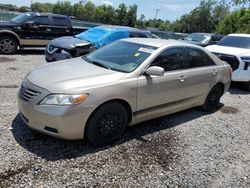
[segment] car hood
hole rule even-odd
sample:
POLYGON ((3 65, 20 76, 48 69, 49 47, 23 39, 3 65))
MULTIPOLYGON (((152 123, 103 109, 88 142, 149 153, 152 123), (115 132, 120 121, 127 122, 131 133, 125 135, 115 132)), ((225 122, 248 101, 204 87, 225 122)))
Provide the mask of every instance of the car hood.
POLYGON ((57 38, 51 41, 50 44, 56 47, 57 47, 65 49, 69 49, 69 50, 74 48, 76 47, 75 44, 77 44, 77 46, 84 46, 89 45, 92 43, 85 40, 82 40, 78 38, 71 36, 66 36, 68 37, 63 37, 57 38))
POLYGON ((108 69, 91 64, 85 61, 81 58, 73 58, 75 59, 66 60, 44 65, 37 68, 27 74, 26 79, 32 83, 49 91, 52 93, 76 93, 83 90, 83 89, 87 89, 117 82, 125 75, 125 73, 109 70, 108 69))
POLYGON ((215 45, 210 45, 205 48, 211 52, 216 53, 227 54, 239 56, 242 56, 250 54, 250 49, 242 48, 238 48, 225 46, 215 45))
POLYGON ((8 21, 0 21, 0 27, 6 27, 13 26, 17 26, 18 24, 14 22, 8 21))

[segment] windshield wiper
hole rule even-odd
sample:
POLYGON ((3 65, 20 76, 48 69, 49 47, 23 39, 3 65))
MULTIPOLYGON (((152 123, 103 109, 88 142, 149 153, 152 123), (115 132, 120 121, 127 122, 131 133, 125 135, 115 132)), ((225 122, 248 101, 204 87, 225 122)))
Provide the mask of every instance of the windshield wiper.
POLYGON ((112 69, 108 66, 96 61, 93 61, 87 58, 88 57, 83 57, 84 59, 85 60, 90 63, 104 68, 111 70, 112 69))
POLYGON ((92 60, 92 64, 103 67, 104 68, 111 70, 111 68, 110 67, 99 62, 93 61, 92 60))

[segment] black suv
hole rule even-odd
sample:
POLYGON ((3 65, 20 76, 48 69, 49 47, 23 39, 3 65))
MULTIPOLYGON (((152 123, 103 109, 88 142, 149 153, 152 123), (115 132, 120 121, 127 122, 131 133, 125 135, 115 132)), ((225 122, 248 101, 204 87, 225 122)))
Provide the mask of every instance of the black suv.
POLYGON ((54 14, 44 13, 39 13, 29 12, 20 15, 16 17, 9 21, 0 21, 0 53, 5 54, 12 54, 16 52, 18 48, 28 47, 35 46, 46 46, 50 40, 58 37, 65 36, 69 36, 74 35, 83 31, 87 30, 87 28, 73 28, 70 20, 68 16, 54 14))

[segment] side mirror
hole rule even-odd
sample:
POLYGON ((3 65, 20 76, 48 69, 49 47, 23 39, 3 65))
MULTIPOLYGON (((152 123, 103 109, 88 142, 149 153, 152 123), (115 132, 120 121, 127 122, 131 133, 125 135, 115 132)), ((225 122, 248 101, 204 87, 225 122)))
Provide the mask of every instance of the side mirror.
POLYGON ((151 75, 154 76, 152 75, 157 76, 163 76, 165 71, 164 72, 164 68, 157 66, 153 66, 151 67, 149 67, 145 72, 147 75, 151 75))

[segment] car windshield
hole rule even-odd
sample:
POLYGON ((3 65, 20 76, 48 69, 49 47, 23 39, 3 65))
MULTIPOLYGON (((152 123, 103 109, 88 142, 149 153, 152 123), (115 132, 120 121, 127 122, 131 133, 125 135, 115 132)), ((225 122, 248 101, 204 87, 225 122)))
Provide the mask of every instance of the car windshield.
POLYGON ((85 57, 82 58, 84 58, 89 62, 109 69, 114 70, 121 72, 126 72, 126 73, 134 71, 137 67, 145 61, 157 48, 152 46, 123 41, 117 41, 113 43, 111 43, 111 44, 99 49, 85 57))
POLYGON ((22 14, 10 20, 13 22, 18 22, 19 23, 24 22, 30 19, 32 15, 29 13, 24 13, 26 14, 22 14))
POLYGON ((208 42, 210 40, 211 36, 209 35, 202 34, 196 33, 192 33, 194 34, 191 34, 184 38, 184 40, 198 42, 204 44, 208 42))
POLYGON ((75 37, 80 39, 83 40, 89 41, 91 42, 95 42, 99 41, 109 34, 112 30, 104 28, 92 28, 88 30, 81 33, 77 35, 75 35, 75 37))
POLYGON ((239 48, 245 48, 250 49, 250 37, 233 36, 227 36, 225 37, 217 43, 217 45, 224 46, 234 47, 239 48))

